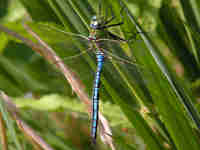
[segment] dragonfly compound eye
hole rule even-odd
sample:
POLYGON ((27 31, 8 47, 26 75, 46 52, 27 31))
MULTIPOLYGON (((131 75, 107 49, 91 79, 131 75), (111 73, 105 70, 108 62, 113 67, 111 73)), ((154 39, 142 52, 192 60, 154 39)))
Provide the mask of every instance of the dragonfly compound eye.
POLYGON ((97 20, 97 16, 93 16, 91 19, 92 21, 96 21, 97 20))
POLYGON ((97 29, 98 25, 97 17, 95 16, 93 16, 91 20, 90 27, 93 29, 97 29))

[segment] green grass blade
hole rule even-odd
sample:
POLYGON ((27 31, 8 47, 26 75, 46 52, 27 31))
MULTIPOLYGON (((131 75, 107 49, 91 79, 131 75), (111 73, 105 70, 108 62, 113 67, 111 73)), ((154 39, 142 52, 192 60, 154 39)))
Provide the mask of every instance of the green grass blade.
POLYGON ((5 108, 6 105, 4 103, 1 97, 0 99, 0 110, 2 114, 3 118, 5 121, 5 123, 8 129, 7 131, 8 131, 11 137, 11 138, 13 141, 15 145, 17 150, 21 150, 22 148, 20 144, 19 139, 17 135, 16 130, 14 124, 14 120, 12 119, 11 118, 9 114, 5 108))
MULTIPOLYGON (((175 84, 175 80, 171 74, 168 70, 164 62, 162 57, 156 49, 148 37, 141 29, 141 28, 136 22, 132 15, 128 12, 128 14, 132 22, 136 27, 139 32, 141 32, 141 36, 143 39, 150 53, 161 70, 162 74, 158 73, 155 77, 159 80, 160 78, 161 82, 157 85, 161 87, 157 90, 161 93, 167 97, 165 99, 161 94, 162 100, 161 104, 159 100, 154 101, 158 106, 160 112, 169 131, 176 144, 177 148, 183 149, 187 149, 192 146, 194 149, 198 149, 198 142, 195 142, 188 143, 183 146, 183 142, 185 142, 189 140, 191 136, 195 138, 194 139, 193 141, 197 138, 194 133, 191 133, 192 130, 190 125, 187 119, 179 112, 181 110, 180 106, 180 102, 184 106, 191 116, 198 120, 197 125, 199 121, 199 115, 193 114, 194 113, 190 111, 190 109, 185 102, 183 95, 186 95, 179 90, 182 89, 180 85, 175 84), (179 131, 181 127, 185 129, 181 130, 183 135, 179 135, 175 134, 178 129, 179 131), (179 118, 174 119, 174 114, 178 114, 179 118), (188 140, 185 140, 185 136, 186 137, 188 137, 188 140), (185 124, 184 128, 183 126, 183 121, 185 124), (166 91, 168 88, 168 92, 166 91), (165 94, 163 93, 165 90, 165 94), (173 96, 172 98, 172 94, 173 92, 173 96), (180 138, 180 137, 184 137, 184 138, 180 138), (177 110, 173 109, 176 108, 177 110), (173 121, 176 120, 176 122, 173 121), (175 101, 176 98, 176 103, 175 101)), ((191 103, 191 99, 187 99, 188 102, 190 102, 190 107, 192 107, 192 110, 196 112, 195 109, 191 103)))

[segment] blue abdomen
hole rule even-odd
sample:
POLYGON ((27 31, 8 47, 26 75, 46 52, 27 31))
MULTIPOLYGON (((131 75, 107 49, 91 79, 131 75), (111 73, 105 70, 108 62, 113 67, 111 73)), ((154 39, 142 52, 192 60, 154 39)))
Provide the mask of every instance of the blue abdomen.
POLYGON ((93 142, 95 142, 97 134, 98 119, 99 107, 99 92, 100 82, 101 72, 103 67, 104 59, 104 53, 100 51, 97 51, 96 55, 97 61, 97 69, 95 77, 93 89, 92 104, 93 108, 92 106, 92 127, 91 132, 93 140, 93 142))

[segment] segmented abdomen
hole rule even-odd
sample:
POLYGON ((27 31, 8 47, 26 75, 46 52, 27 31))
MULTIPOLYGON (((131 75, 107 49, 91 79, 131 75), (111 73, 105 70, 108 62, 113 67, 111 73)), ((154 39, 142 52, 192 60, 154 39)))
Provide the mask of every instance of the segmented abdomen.
POLYGON ((104 59, 104 53, 100 51, 97 51, 96 55, 97 61, 97 69, 95 77, 93 89, 92 104, 93 108, 92 106, 92 127, 91 131, 93 142, 97 141, 96 140, 97 132, 98 120, 99 104, 99 94, 100 80, 101 72, 103 67, 104 59))

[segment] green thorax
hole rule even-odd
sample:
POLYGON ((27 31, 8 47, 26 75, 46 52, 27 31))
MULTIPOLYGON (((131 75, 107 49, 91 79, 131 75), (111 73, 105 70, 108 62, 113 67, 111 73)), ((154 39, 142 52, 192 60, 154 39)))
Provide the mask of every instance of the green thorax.
POLYGON ((90 37, 98 39, 106 39, 104 38, 108 39, 109 37, 108 31, 104 29, 100 30, 92 29, 90 31, 90 37))

